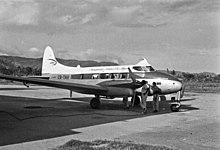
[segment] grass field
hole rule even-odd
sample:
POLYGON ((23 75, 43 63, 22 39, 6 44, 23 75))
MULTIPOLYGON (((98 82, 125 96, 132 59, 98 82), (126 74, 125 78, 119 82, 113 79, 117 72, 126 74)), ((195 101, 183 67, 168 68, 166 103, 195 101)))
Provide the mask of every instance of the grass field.
POLYGON ((85 142, 77 140, 72 140, 63 145, 53 149, 51 150, 82 150, 80 149, 87 150, 123 150, 173 150, 175 149, 171 148, 164 146, 156 146, 140 144, 128 143, 124 142, 112 141, 98 140, 91 142, 85 142))
MULTIPOLYGON (((213 82, 208 83, 204 82, 206 83, 196 82, 186 82, 184 83, 185 87, 185 91, 188 92, 204 93, 220 93, 220 83, 211 83, 213 82)), ((18 85, 22 85, 24 84, 19 82, 15 82, 4 80, 0 80, 0 85, 13 85, 13 84, 18 85)))
POLYGON ((206 83, 190 82, 186 82, 185 85, 185 91, 187 92, 208 93, 220 93, 220 83, 206 83))

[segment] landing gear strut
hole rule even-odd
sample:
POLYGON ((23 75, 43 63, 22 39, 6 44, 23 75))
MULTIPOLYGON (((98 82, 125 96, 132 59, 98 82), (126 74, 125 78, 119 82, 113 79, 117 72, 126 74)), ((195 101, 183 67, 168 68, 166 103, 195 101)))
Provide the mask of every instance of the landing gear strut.
POLYGON ((170 108, 172 112, 178 112, 180 109, 181 104, 180 101, 181 94, 180 96, 181 93, 179 92, 181 91, 177 92, 177 100, 174 99, 176 98, 172 99, 172 103, 173 102, 170 107, 170 108))
POLYGON ((91 100, 90 103, 91 108, 96 109, 100 107, 100 100, 99 96, 97 96, 91 100))

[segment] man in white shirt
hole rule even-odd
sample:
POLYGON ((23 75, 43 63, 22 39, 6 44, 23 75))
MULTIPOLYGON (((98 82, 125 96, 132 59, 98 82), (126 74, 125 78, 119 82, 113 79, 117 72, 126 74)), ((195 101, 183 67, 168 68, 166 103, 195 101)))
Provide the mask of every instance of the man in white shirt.
POLYGON ((141 100, 140 105, 143 110, 142 114, 147 113, 147 102, 146 104, 148 94, 149 92, 149 86, 146 82, 145 80, 141 81, 145 84, 142 86, 141 93, 141 100))

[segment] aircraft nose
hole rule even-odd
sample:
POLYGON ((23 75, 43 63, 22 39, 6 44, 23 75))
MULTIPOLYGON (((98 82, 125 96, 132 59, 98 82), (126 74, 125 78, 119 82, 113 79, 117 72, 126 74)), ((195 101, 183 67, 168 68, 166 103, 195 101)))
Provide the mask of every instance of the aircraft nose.
POLYGON ((182 82, 178 81, 173 81, 173 85, 174 85, 176 91, 177 91, 181 90, 183 85, 182 86, 182 82))

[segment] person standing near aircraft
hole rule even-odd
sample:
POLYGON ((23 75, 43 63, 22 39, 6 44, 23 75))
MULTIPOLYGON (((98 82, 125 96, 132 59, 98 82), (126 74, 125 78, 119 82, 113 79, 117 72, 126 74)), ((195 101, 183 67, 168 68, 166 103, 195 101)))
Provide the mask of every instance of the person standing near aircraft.
POLYGON ((156 82, 153 82, 152 88, 153 92, 153 112, 158 112, 159 110, 159 94, 158 96, 160 89, 157 87, 156 82))
POLYGON ((146 104, 148 94, 149 92, 149 86, 144 79, 143 81, 142 81, 144 85, 143 86, 141 90, 141 100, 140 105, 143 110, 142 114, 143 112, 143 114, 146 113, 147 113, 147 102, 146 104))

